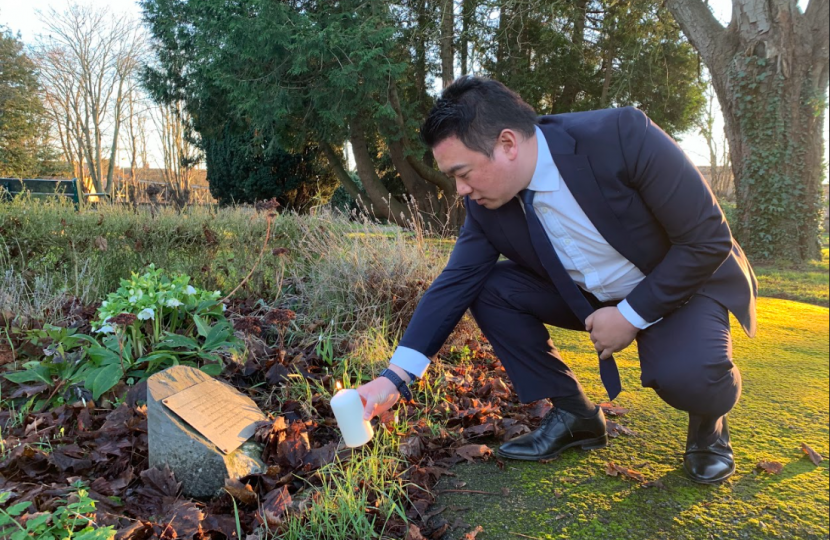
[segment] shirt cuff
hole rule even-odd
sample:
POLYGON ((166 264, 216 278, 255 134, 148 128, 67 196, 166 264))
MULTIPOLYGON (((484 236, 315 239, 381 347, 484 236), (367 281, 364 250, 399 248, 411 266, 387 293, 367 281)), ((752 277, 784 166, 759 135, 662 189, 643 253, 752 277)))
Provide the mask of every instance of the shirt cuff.
POLYGON ((423 376, 431 361, 423 354, 413 349, 405 347, 399 346, 395 351, 390 359, 390 363, 395 365, 406 371, 411 373, 420 378, 423 376))
POLYGON ((616 306, 625 319, 634 326, 642 330, 643 330, 662 320, 662 317, 652 322, 647 322, 631 307, 627 300, 624 300, 616 306))

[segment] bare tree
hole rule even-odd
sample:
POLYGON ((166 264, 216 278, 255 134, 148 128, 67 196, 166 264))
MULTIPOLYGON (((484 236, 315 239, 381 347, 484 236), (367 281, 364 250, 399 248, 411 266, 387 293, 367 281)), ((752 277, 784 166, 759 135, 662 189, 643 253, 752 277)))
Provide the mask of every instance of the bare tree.
POLYGON ((40 67, 46 92, 46 102, 55 121, 66 159, 71 162, 77 174, 83 177, 86 169, 96 191, 114 194, 115 183, 113 178, 120 130, 124 117, 124 110, 128 94, 137 91, 136 77, 144 42, 142 29, 138 23, 125 15, 116 15, 105 9, 70 4, 66 11, 58 12, 53 8, 41 17, 48 34, 41 36, 38 44, 40 67))
POLYGON ((719 200, 734 200, 734 185, 732 177, 729 149, 724 132, 718 133, 716 122, 719 110, 715 93, 713 87, 709 85, 705 94, 707 105, 702 116, 696 121, 698 131, 707 144, 709 155, 709 180, 710 186, 719 200))
POLYGON ((127 92, 125 116, 126 129, 124 135, 124 143, 129 156, 130 163, 129 176, 126 180, 126 188, 127 198, 134 203, 138 202, 139 197, 138 166, 144 169, 148 168, 147 135, 147 124, 149 111, 146 101, 138 91, 127 92))
POLYGON ((830 67, 830 6, 828 0, 810 0, 803 13, 796 0, 732 0, 732 21, 725 27, 715 18, 704 0, 667 0, 667 4, 686 35, 701 55, 709 70, 724 116, 735 182, 737 207, 736 234, 750 255, 763 258, 783 258, 798 262, 821 256, 818 236, 821 201, 821 182, 824 175, 822 132, 830 67))
POLYGON ((161 137, 162 156, 164 161, 163 174, 168 193, 172 196, 174 202, 181 208, 191 200, 191 185, 193 170, 199 158, 198 150, 190 139, 187 132, 188 118, 183 102, 176 102, 171 104, 164 104, 155 109, 152 116, 157 131, 161 137))

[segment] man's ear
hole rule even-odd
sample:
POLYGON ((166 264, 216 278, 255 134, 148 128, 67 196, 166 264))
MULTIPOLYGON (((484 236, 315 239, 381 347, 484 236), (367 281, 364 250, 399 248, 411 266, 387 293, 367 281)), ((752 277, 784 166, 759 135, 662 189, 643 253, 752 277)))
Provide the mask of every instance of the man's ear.
POLYGON ((511 129, 505 128, 499 135, 496 145, 496 150, 504 153, 507 158, 511 160, 515 159, 518 155, 519 139, 518 133, 511 129))

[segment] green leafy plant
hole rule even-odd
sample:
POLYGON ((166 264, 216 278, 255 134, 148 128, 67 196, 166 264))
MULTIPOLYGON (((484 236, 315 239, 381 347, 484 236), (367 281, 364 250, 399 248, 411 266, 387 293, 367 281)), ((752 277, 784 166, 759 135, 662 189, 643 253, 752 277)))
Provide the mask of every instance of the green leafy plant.
POLYGON ((151 264, 143 275, 133 273, 131 279, 122 281, 117 291, 110 293, 100 307, 94 324, 95 336, 76 334, 76 330, 47 325, 26 335, 33 345, 42 346, 45 357, 24 363, 25 370, 5 375, 7 379, 18 384, 43 383, 55 387, 49 399, 66 383, 83 384, 95 401, 125 378, 130 385, 170 366, 182 364, 198 367, 210 375, 218 375, 222 369, 222 354, 241 348, 242 343, 234 334, 232 326, 224 315, 224 306, 219 300, 220 292, 201 290, 190 285, 187 275, 168 276, 151 264))
POLYGON ((0 537, 15 540, 33 539, 40 540, 110 540, 116 535, 113 527, 97 527, 90 516, 95 514, 95 501, 91 499, 81 483, 76 483, 76 490, 65 503, 53 512, 41 512, 33 514, 24 520, 20 519, 32 503, 30 501, 20 502, 5 509, 7 502, 11 496, 10 492, 0 492, 0 537))
POLYGON ((189 277, 185 275, 168 276, 151 264, 143 275, 133 273, 131 279, 122 281, 117 291, 109 294, 99 309, 96 333, 105 335, 99 339, 86 336, 81 337, 88 342, 87 354, 89 361, 83 377, 95 400, 126 376, 128 380, 143 379, 169 366, 182 364, 196 366, 202 363, 201 369, 211 375, 218 375, 223 367, 220 353, 240 348, 241 343, 234 335, 232 327, 224 315, 224 306, 219 300, 220 292, 197 289, 189 284, 189 277))
POLYGON ((79 369, 85 352, 82 347, 84 335, 76 333, 76 329, 59 327, 47 323, 40 329, 26 330, 26 340, 33 345, 42 347, 43 357, 38 360, 28 361, 23 364, 25 370, 4 375, 7 379, 18 384, 31 383, 44 383, 51 386, 56 379, 60 381, 71 381, 79 369))
POLYGON ((190 277, 182 274, 169 277, 151 263, 143 275, 133 273, 130 280, 122 279, 119 288, 114 292, 109 294, 98 310, 98 333, 115 333, 113 322, 119 324, 115 317, 124 314, 132 314, 137 318, 129 324, 119 323, 128 329, 138 356, 142 355, 165 337, 164 332, 189 334, 197 324, 195 316, 205 319, 224 319, 224 306, 219 300, 221 292, 198 289, 189 284, 190 277))

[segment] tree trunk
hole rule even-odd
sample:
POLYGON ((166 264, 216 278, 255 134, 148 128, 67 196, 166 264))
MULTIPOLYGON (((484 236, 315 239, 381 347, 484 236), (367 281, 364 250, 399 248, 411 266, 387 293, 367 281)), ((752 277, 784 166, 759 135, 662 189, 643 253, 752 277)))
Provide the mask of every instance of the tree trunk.
POLYGON ((441 28, 440 51, 442 66, 442 80, 444 89, 450 85, 454 79, 454 0, 443 0, 441 8, 441 28))
POLYGON ((113 177, 117 156, 118 140, 122 118, 122 108, 124 78, 122 78, 118 86, 114 113, 113 140, 110 152, 109 164, 107 174, 106 193, 108 193, 111 201, 115 201, 115 183, 113 177))
POLYGON ((343 165, 342 161, 337 152, 333 149, 329 143, 323 142, 320 145, 332 170, 335 174, 343 187, 353 200, 358 200, 365 195, 358 186, 352 179, 348 172, 343 165))
POLYGON ((372 206, 372 211, 377 215, 382 216, 399 225, 406 225, 410 218, 408 208, 393 197, 383 185, 377 173, 369 152, 363 121, 358 117, 354 117, 350 126, 350 140, 354 154, 357 170, 365 191, 369 198, 372 206))
POLYGON ((461 75, 466 75, 469 70, 468 59, 469 61, 469 44, 472 24, 475 6, 472 0, 461 0, 462 11, 461 14, 462 28, 459 42, 460 56, 460 63, 461 75))
MULTIPOLYGON (((585 30, 588 0, 576 0, 574 8, 573 23, 573 29, 571 37, 573 48, 572 54, 578 58, 581 58, 584 52, 585 30)), ((571 111, 581 86, 577 71, 569 74, 560 98, 555 104, 558 111, 566 112, 571 111)))
POLYGON ((783 259, 798 263, 820 257, 819 234, 823 147, 822 129, 827 88, 830 39, 830 11, 827 0, 811 0, 804 14, 790 0, 733 0, 733 19, 727 28, 721 26, 701 0, 668 0, 668 6, 691 42, 698 50, 709 68, 724 116, 736 191, 737 219, 733 227, 738 240, 752 257, 758 259, 783 259))

